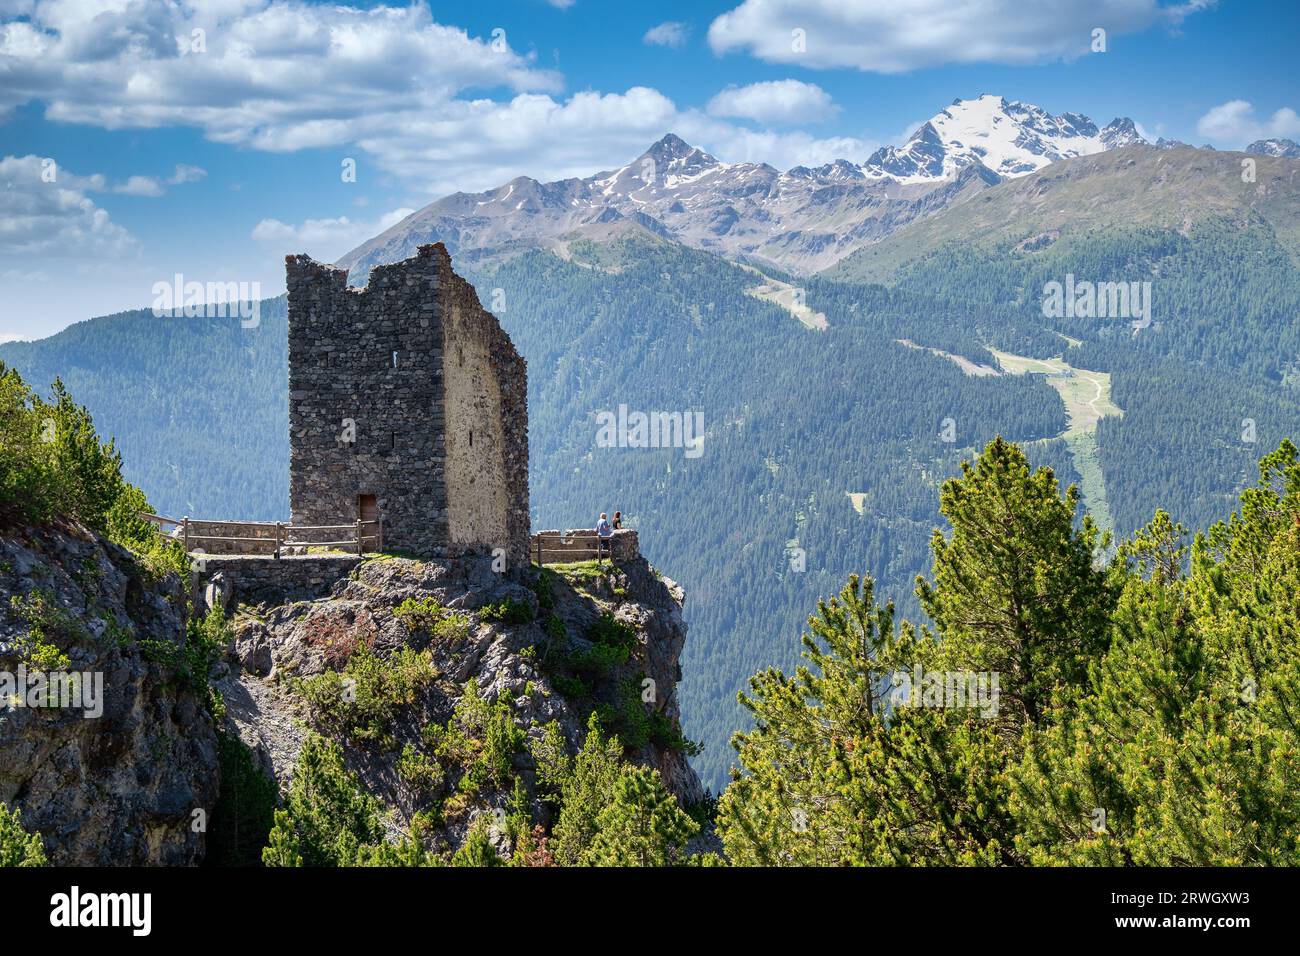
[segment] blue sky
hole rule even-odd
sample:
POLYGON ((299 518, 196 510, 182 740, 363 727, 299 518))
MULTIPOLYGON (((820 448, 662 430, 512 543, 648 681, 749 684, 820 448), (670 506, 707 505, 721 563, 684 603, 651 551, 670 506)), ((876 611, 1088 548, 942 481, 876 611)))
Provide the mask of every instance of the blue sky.
POLYGON ((41 337, 90 316, 150 305, 153 283, 173 278, 258 283, 264 296, 283 291, 283 254, 303 251, 331 260, 410 211, 450 191, 485 189, 522 174, 551 179, 622 165, 668 130, 728 161, 765 161, 781 168, 842 158, 860 161, 958 98, 993 93, 1105 121, 1131 116, 1147 134, 1230 149, 1269 135, 1300 138, 1300 94, 1294 61, 1300 4, 1275 0, 1161 2, 1157 0, 742 0, 713 3, 504 2, 322 5, 286 0, 122 0, 0 0, 0 271, 7 289, 0 311, 0 339, 41 337), (1090 52, 1091 30, 1106 29, 1106 52, 1090 52), (356 182, 344 182, 341 164, 356 160, 356 182), (805 31, 802 50, 790 41, 795 28, 805 31))

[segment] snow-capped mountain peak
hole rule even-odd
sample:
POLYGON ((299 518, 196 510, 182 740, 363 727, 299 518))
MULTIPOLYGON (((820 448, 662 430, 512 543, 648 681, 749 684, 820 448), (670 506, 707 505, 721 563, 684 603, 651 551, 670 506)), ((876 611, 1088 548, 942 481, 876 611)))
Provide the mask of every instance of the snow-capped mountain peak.
POLYGON ((591 180, 593 187, 605 196, 626 196, 645 190, 670 189, 694 181, 707 174, 730 168, 711 155, 696 147, 691 146, 675 134, 669 133, 656 142, 632 162, 611 172, 598 174, 591 180))
MULTIPOLYGON (((435 201, 339 260, 362 282, 371 265, 408 257, 423 242, 443 240, 454 254, 544 246, 560 249, 577 237, 601 241, 637 230, 749 262, 769 262, 789 271, 817 271, 915 219, 926 216, 1007 179, 1028 175, 1058 160, 1146 143, 1133 120, 1119 117, 1103 128, 1079 113, 1052 114, 1037 106, 987 94, 971 99, 958 99, 917 128, 904 145, 881 148, 864 163, 842 158, 818 167, 798 166, 783 172, 761 162, 723 162, 670 132, 624 166, 585 177, 546 183, 522 176, 494 190, 473 194, 460 193, 435 201)), ((1287 149, 1284 140, 1275 145, 1253 144, 1263 149, 1287 149)), ((1162 140, 1158 145, 1169 148, 1183 145, 1162 140)))
POLYGON ((900 147, 883 147, 870 157, 863 166, 865 174, 877 178, 890 178, 905 182, 936 180, 948 177, 957 170, 955 161, 950 165, 948 161, 948 147, 932 121, 925 123, 914 132, 908 142, 900 147))
POLYGON ((986 93, 974 99, 958 99, 918 129, 903 147, 882 147, 863 166, 867 176, 888 177, 911 183, 952 179, 964 168, 978 162, 1003 178, 1012 178, 1033 172, 1054 161, 1127 145, 1146 143, 1130 119, 1117 119, 1101 131, 1089 117, 1075 113, 1051 114, 1037 106, 986 93))
POLYGON ((1138 131, 1135 124, 1130 118, 1122 117, 1114 120, 1101 130, 1100 139, 1105 149, 1112 149, 1135 144, 1147 144, 1147 140, 1138 131))
POLYGON ((1289 139, 1279 138, 1255 141, 1245 147, 1245 153, 1277 157, 1300 158, 1300 145, 1289 139))
POLYGON ((696 166, 717 165, 719 161, 704 151, 692 146, 673 133, 668 133, 654 144, 644 153, 642 158, 652 158, 658 163, 668 166, 696 166))

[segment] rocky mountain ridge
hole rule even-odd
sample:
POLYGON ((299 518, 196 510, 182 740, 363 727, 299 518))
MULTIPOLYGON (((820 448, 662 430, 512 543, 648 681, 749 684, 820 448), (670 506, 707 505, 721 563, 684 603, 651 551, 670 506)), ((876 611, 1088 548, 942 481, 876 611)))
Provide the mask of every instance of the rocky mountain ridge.
POLYGON ((641 231, 728 257, 797 273, 817 272, 906 224, 965 201, 989 187, 1029 174, 1060 160, 1146 142, 1131 119, 1118 118, 1102 129, 1082 114, 1053 115, 1035 106, 987 94, 971 100, 958 100, 919 127, 902 147, 883 147, 862 163, 845 158, 814 168, 799 166, 783 172, 765 163, 725 163, 670 132, 627 165, 590 176, 546 183, 524 176, 484 193, 457 193, 430 204, 342 257, 337 264, 349 269, 352 284, 363 285, 371 267, 407 257, 421 244, 441 240, 458 259, 473 260, 538 247, 558 248, 569 238, 605 238, 612 232, 641 231))
POLYGON ((1276 157, 1300 158, 1300 145, 1292 140, 1284 138, 1274 138, 1254 141, 1245 147, 1244 152, 1252 154, 1276 157))
MULTIPOLYGON (((226 702, 230 720, 263 769, 282 782, 290 777, 305 735, 313 730, 336 739, 365 787, 391 809, 393 834, 408 832, 414 815, 457 793, 454 768, 446 766, 443 793, 421 793, 402 777, 398 764, 405 747, 421 748, 423 729, 450 721, 472 685, 483 700, 508 703, 515 724, 532 744, 542 741, 545 725, 555 723, 572 750, 581 746, 590 709, 614 716, 629 704, 623 690, 635 684, 639 706, 678 727, 681 715, 675 693, 687 628, 681 618, 682 590, 638 558, 602 569, 585 565, 542 574, 542 593, 492 571, 492 558, 424 561, 392 557, 367 559, 325 596, 310 601, 233 608, 234 638, 226 673, 216 685, 226 702), (332 671, 346 674, 347 659, 360 653, 384 656, 412 652, 429 655, 429 678, 397 712, 378 746, 322 717, 303 687, 332 671), (637 644, 623 661, 590 683, 591 697, 578 702, 561 675, 561 658, 590 651, 601 639, 589 637, 609 621, 637 635, 637 644), (517 608, 515 623, 492 618, 493 608, 517 608), (404 611, 414 605, 436 610, 429 617, 404 611), (650 701, 643 700, 642 686, 653 688, 650 701)), ((633 762, 656 769, 667 787, 685 804, 699 803, 706 795, 683 750, 632 737, 626 754, 633 762)), ((438 845, 455 849, 479 815, 492 816, 512 799, 509 787, 486 787, 453 813, 445 812, 438 845)), ((546 819, 547 809, 536 795, 535 766, 525 746, 513 756, 514 767, 529 788, 536 817, 546 819)), ((492 837, 504 853, 503 835, 493 828, 492 837)))

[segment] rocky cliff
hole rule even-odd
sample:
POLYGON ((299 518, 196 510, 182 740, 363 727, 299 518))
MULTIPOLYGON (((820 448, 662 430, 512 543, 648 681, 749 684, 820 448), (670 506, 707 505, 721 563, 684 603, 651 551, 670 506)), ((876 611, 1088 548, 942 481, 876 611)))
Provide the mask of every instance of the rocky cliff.
MULTIPOLYGON (((581 746, 592 711, 627 744, 627 759, 657 769, 668 788, 686 805, 706 797, 680 737, 676 690, 685 635, 680 587, 658 574, 639 556, 617 565, 574 564, 513 580, 493 571, 491 558, 420 561, 384 556, 363 561, 325 597, 283 605, 240 604, 237 584, 230 607, 235 634, 226 674, 217 683, 230 720, 263 769, 286 785, 306 735, 318 732, 342 744, 348 767, 389 810, 391 836, 407 835, 419 816, 425 840, 438 850, 454 850, 480 815, 496 821, 513 795, 510 787, 489 782, 467 786, 465 766, 432 755, 429 730, 453 724, 467 694, 508 707, 511 720, 527 739, 512 753, 513 772, 525 785, 533 819, 548 823, 548 806, 539 799, 529 743, 541 741, 546 725, 555 723, 572 751, 581 746), (384 691, 370 682, 368 662, 385 665, 408 676, 384 691), (414 754, 436 766, 437 780, 415 779, 404 767, 414 754)), ((510 849, 495 826, 490 835, 501 853, 510 849)))
POLYGON ((103 541, 76 525, 7 532, 0 537, 0 744, 0 800, 21 810, 24 826, 42 834, 50 862, 63 865, 188 865, 202 859, 206 818, 216 800, 219 782, 216 727, 202 682, 186 681, 178 664, 185 659, 184 590, 174 574, 155 579, 126 550, 103 541), (54 695, 35 668, 76 677, 76 685, 54 695))
POLYGON ((102 677, 102 714, 88 717, 86 708, 7 706, 0 710, 0 800, 20 809, 25 827, 41 833, 52 863, 195 865, 218 838, 205 831, 228 797, 221 779, 228 745, 238 737, 255 765, 285 790, 304 742, 313 733, 337 742, 363 790, 383 803, 390 840, 416 834, 433 852, 454 852, 475 824, 488 824, 489 839, 502 855, 512 850, 504 827, 494 825, 524 800, 536 825, 549 826, 552 809, 538 790, 532 747, 554 723, 571 752, 580 748, 592 713, 625 743, 625 758, 657 769, 668 788, 687 806, 706 797, 687 759, 691 744, 681 738, 676 690, 685 635, 681 590, 638 556, 615 565, 580 563, 510 576, 494 572, 491 558, 424 561, 385 556, 364 559, 308 600, 270 599, 225 573, 202 575, 188 597, 175 574, 152 577, 130 553, 76 527, 11 532, 0 538, 0 672, 14 679, 39 664, 102 677), (485 743, 469 732, 458 745, 466 759, 447 758, 446 740, 466 711, 470 694, 512 724, 509 781, 470 779, 472 758, 485 743), (193 625, 209 603, 223 607, 228 626, 211 654, 194 648, 193 625))

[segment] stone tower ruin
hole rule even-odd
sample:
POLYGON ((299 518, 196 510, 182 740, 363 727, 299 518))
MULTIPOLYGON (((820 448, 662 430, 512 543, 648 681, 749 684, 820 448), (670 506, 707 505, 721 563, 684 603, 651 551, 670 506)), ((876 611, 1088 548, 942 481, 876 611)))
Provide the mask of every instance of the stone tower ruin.
MULTIPOLYGON (((290 507, 294 526, 325 526, 383 519, 383 548, 428 557, 453 557, 504 550, 511 568, 527 563, 529 529, 526 364, 492 314, 483 309, 472 286, 455 273, 444 245, 422 245, 414 258, 374 268, 364 290, 347 287, 347 272, 300 255, 287 257, 290 415, 290 507)), ((367 537, 378 528, 367 524, 367 537)))

